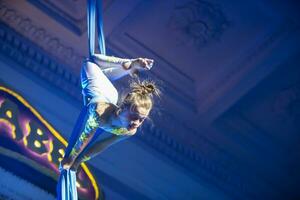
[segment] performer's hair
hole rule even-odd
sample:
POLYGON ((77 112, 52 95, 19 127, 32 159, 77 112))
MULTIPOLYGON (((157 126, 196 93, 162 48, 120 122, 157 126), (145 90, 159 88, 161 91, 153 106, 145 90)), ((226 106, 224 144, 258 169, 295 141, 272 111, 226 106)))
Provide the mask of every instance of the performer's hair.
POLYGON ((121 104, 121 108, 123 106, 130 106, 130 108, 135 107, 142 107, 150 110, 153 106, 153 100, 154 96, 155 96, 159 97, 161 92, 160 91, 154 81, 150 80, 145 80, 141 81, 139 79, 132 81, 130 84, 130 92, 126 95, 121 104))

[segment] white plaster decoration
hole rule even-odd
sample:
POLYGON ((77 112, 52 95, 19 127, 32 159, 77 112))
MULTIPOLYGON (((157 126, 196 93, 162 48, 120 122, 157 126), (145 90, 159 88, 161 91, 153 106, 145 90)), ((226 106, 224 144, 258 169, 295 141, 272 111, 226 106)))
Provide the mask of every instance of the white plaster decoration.
POLYGON ((175 5, 173 9, 172 14, 167 25, 171 32, 176 32, 178 40, 177 39, 178 45, 194 45, 198 49, 203 48, 208 45, 212 42, 220 39, 223 33, 231 25, 223 12, 217 4, 202 0, 192 0, 183 3, 181 2, 175 1, 175 5))
POLYGON ((0 2, 0 21, 4 22, 30 40, 38 45, 61 62, 65 64, 70 66, 74 71, 79 71, 77 70, 81 65, 84 56, 81 55, 77 52, 71 47, 64 44, 59 38, 48 33, 45 29, 35 25, 33 21, 29 18, 19 13, 4 2, 0 2))

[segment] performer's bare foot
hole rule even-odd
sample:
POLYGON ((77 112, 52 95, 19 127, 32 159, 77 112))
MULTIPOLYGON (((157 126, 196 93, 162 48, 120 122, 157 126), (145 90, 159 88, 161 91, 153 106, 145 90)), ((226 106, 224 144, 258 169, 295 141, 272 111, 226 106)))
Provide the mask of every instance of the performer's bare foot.
POLYGON ((80 166, 80 163, 75 161, 70 168, 70 170, 77 171, 79 166, 80 166))
POLYGON ((61 162, 61 167, 64 169, 70 169, 72 166, 74 162, 74 159, 70 158, 71 157, 65 158, 65 156, 61 162))

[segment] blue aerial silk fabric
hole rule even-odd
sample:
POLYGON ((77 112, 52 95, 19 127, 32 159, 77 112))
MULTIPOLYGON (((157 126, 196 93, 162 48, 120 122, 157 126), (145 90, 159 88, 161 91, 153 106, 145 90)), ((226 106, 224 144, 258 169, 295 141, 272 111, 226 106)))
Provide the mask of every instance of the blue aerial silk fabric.
MULTIPOLYGON (((95 17, 97 17, 98 42, 99 48, 100 53, 106 55, 104 35, 103 30, 102 7, 101 1, 93 0, 88 0, 87 14, 88 34, 89 54, 90 58, 95 52, 95 31, 96 21, 95 17)), ((77 200, 78 198, 77 190, 76 185, 76 172, 72 170, 68 169, 63 169, 60 165, 60 174, 57 186, 57 200, 77 200)), ((69 155, 71 151, 74 144, 75 144, 81 133, 81 130, 86 120, 87 116, 87 106, 85 105, 81 112, 74 128, 71 136, 68 143, 69 143, 67 148, 65 152, 66 155, 69 155)), ((100 136, 98 135, 104 131, 100 131, 95 135, 100 136)), ((93 140, 97 140, 94 137, 93 140)))
MULTIPOLYGON (((63 169, 60 165, 60 174, 57 186, 57 200, 77 200, 78 198, 77 190, 76 185, 76 172, 72 170, 68 169, 63 169)), ((72 147, 76 142, 80 136, 81 131, 82 133, 82 128, 85 122, 88 115, 88 107, 84 106, 77 120, 76 124, 74 128, 71 136, 69 140, 69 144, 67 148, 66 149, 65 153, 68 157, 72 149, 72 147)), ((105 139, 111 135, 113 133, 110 133, 106 132, 101 129, 97 129, 97 131, 94 136, 84 150, 80 154, 84 154, 86 150, 87 149, 99 140, 101 140, 105 139)), ((124 136, 115 141, 114 143, 116 143, 130 137, 131 136, 125 136, 124 134, 124 136)))
MULTIPOLYGON (((78 198, 76 184, 76 172, 72 170, 68 169, 64 169, 60 166, 59 165, 60 174, 56 190, 57 190, 57 200, 77 200, 78 198)), ((77 120, 74 128, 68 142, 68 146, 65 151, 65 155, 68 157, 73 147, 80 135, 82 130, 82 127, 86 120, 88 111, 87 106, 84 106, 77 120)))
POLYGON ((76 184, 76 172, 72 170, 68 169, 62 169, 60 172, 60 174, 57 187, 57 200, 77 200, 78 198, 76 184))
POLYGON ((106 55, 105 41, 103 29, 102 9, 102 6, 101 1, 92 0, 88 0, 87 20, 87 24, 88 28, 87 27, 88 34, 89 54, 90 58, 95 52, 95 37, 96 23, 94 22, 98 21, 97 22, 98 40, 99 50, 100 54, 106 55), (96 16, 97 18, 97 20, 96 21, 96 16))

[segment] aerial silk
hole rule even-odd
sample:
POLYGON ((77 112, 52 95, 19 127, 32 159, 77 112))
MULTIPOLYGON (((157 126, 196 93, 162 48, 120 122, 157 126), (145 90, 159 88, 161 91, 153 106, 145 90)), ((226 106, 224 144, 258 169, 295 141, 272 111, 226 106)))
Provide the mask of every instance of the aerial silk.
POLYGON ((57 187, 57 199, 60 200, 77 200, 78 198, 77 194, 76 181, 76 171, 69 170, 65 169, 63 169, 60 174, 58 182, 59 183, 57 187))
MULTIPOLYGON (((93 0, 88 0, 87 13, 88 38, 89 46, 89 57, 93 56, 95 52, 95 34, 96 20, 97 22, 98 38, 98 42, 99 50, 100 54, 106 55, 103 28, 102 10, 102 6, 101 1, 93 0)), ((57 186, 57 200, 77 200, 78 196, 76 186, 76 171, 69 169, 63 169, 60 165, 60 174, 57 186)), ((83 125, 86 121, 88 109, 87 108, 86 102, 84 102, 84 106, 77 121, 70 139, 69 138, 69 143, 68 147, 65 152, 65 155, 70 155, 73 144, 75 144, 79 137, 82 132, 83 125)))

